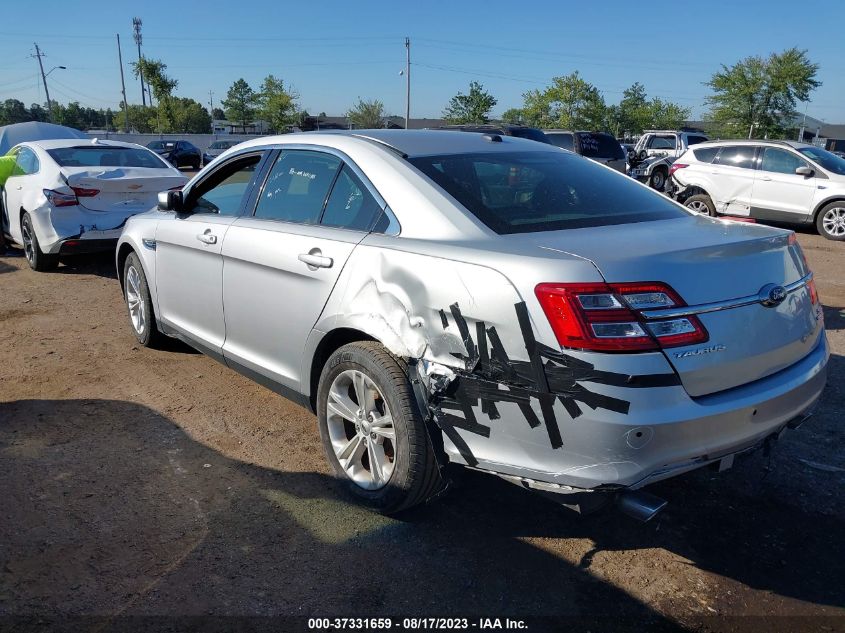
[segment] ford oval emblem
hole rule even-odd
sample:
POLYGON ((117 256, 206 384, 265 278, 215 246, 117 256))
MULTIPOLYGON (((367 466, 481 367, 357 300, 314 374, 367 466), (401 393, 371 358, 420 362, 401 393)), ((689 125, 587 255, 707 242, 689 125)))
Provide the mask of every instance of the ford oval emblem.
POLYGON ((764 306, 769 307, 773 307, 782 303, 785 299, 787 295, 787 291, 783 286, 772 284, 768 284, 761 289, 758 295, 760 303, 764 306))

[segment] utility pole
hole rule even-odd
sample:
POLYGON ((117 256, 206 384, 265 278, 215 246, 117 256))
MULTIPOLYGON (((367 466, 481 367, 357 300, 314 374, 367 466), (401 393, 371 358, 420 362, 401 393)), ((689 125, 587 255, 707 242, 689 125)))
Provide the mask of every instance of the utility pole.
POLYGON ((405 125, 405 129, 409 129, 410 107, 410 41, 409 37, 405 37, 406 59, 406 67, 405 71, 406 79, 406 102, 405 125))
POLYGON ((142 58, 141 50, 142 38, 141 28, 142 26, 142 20, 138 17, 134 17, 132 21, 134 34, 133 32, 134 41, 137 45, 139 65, 139 77, 141 86, 142 100, 142 105, 146 107, 146 97, 145 93, 143 71, 140 65, 142 58))
POLYGON ((42 59, 44 55, 41 51, 37 43, 34 43, 36 53, 32 56, 38 59, 39 66, 45 92, 48 108, 48 121, 52 121, 52 104, 46 82, 46 77, 43 66, 42 59))
POLYGON ((120 68, 124 113, 124 132, 129 132, 129 113, 125 85, 124 72, 122 62, 122 54, 120 42, 120 35, 116 33, 120 68))
POLYGON ((213 115, 214 108, 213 105, 213 93, 210 89, 209 92, 209 99, 210 113, 213 120, 214 113, 213 115))

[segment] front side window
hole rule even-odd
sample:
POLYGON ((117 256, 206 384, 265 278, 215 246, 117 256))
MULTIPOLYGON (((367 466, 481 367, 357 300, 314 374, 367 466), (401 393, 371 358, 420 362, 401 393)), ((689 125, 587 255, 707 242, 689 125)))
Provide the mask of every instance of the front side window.
POLYGON ((481 221, 498 234, 524 233, 632 223, 684 217, 689 216, 663 196, 641 186, 631 179, 605 169, 595 163, 564 152, 498 152, 414 157, 410 162, 481 221))
POLYGON ((806 162, 794 154, 785 150, 771 147, 766 147, 762 155, 761 170, 769 172, 788 174, 795 174, 795 170, 800 167, 809 167, 806 162))
POLYGON ((718 156, 718 164, 722 165, 749 169, 753 169, 756 147, 751 145, 744 145, 740 146, 731 146, 723 147, 718 156))
POLYGON ((814 161, 825 169, 839 175, 845 175, 845 159, 835 155, 828 151, 817 147, 801 147, 798 151, 805 156, 814 161))
POLYGON ((353 171, 347 166, 343 166, 332 189, 321 220, 322 225, 362 231, 369 231, 382 213, 382 208, 353 171))
POLYGON ((265 219, 299 223, 315 224, 319 222, 328 194, 336 175, 341 166, 341 160, 332 155, 314 151, 300 150, 290 150, 282 152, 268 176, 255 210, 255 217, 265 219))
POLYGON ((239 215, 242 203, 246 195, 261 157, 260 155, 251 155, 223 165, 212 173, 189 194, 188 210, 194 213, 202 213, 217 214, 223 216, 232 216, 239 215))

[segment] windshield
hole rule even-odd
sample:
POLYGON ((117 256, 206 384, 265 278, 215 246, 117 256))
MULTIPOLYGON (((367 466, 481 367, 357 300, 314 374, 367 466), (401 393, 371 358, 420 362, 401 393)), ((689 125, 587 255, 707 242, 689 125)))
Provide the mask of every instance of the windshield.
POLYGON ((815 147, 804 147, 798 149, 801 153, 815 162, 825 169, 839 175, 845 175, 845 159, 842 158, 826 150, 815 147))
POLYGON ((408 160, 492 230, 500 234, 548 231, 564 229, 633 223, 683 217, 688 215, 663 196, 643 187, 632 180, 573 154, 554 152, 493 152, 473 154, 417 157, 408 160))
POLYGON ((594 133, 578 132, 577 135, 581 155, 589 158, 614 159, 620 160, 625 157, 625 153, 621 145, 615 138, 608 134, 604 133, 594 133))
POLYGON ((81 147, 70 147, 48 150, 48 154, 61 166, 66 167, 136 167, 160 169, 169 167, 154 153, 145 149, 113 146, 85 146, 81 147))
POLYGON ((146 146, 150 149, 154 150, 171 149, 175 147, 175 143, 168 141, 152 141, 146 146))

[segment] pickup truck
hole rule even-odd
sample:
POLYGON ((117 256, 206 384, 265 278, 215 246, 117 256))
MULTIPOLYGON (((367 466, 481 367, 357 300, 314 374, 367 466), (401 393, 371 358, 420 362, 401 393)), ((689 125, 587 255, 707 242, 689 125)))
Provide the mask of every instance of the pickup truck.
POLYGON ((629 175, 659 191, 663 191, 667 184, 670 165, 691 146, 709 140, 703 133, 690 131, 658 130, 646 130, 637 142, 629 158, 630 169, 629 175))

